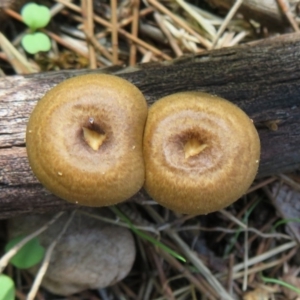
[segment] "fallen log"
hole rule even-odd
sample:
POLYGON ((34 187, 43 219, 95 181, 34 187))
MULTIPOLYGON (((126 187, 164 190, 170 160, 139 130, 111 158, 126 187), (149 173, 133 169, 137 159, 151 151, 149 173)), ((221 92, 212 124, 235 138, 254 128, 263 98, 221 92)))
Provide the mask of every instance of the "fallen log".
POLYGON ((24 213, 37 212, 46 212, 74 207, 74 205, 68 204, 46 191, 38 182, 30 170, 27 160, 25 145, 25 131, 28 118, 38 99, 42 97, 46 91, 67 78, 81 74, 100 72, 116 74, 132 82, 144 93, 149 105, 161 97, 176 92, 190 90, 196 90, 208 92, 225 98, 235 103, 245 111, 253 120, 259 132, 262 146, 262 153, 258 177, 263 177, 281 172, 293 170, 299 167, 300 161, 300 34, 290 34, 246 45, 204 52, 193 56, 184 57, 171 62, 143 64, 132 68, 112 67, 99 70, 77 70, 42 73, 23 76, 15 76, 0 78, 0 218, 5 218, 24 213))

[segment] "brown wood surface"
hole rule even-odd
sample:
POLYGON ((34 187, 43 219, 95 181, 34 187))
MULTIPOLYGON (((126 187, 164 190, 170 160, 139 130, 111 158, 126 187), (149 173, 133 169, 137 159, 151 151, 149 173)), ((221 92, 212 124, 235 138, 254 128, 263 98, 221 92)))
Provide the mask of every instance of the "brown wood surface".
POLYGON ((149 105, 159 98, 171 93, 188 90, 198 90, 208 92, 225 98, 237 104, 253 119, 255 124, 258 129, 262 145, 262 152, 258 178, 298 168, 300 163, 300 34, 291 34, 247 45, 206 52, 190 57, 185 57, 172 62, 139 65, 135 68, 125 69, 115 67, 94 71, 89 70, 65 71, 42 73, 26 76, 16 76, 0 78, 0 218, 10 217, 18 214, 30 212, 39 212, 62 209, 73 206, 50 194, 40 185, 31 172, 27 161, 25 145, 25 130, 29 115, 38 100, 48 90, 58 83, 70 77, 85 73, 100 72, 116 73, 135 84, 145 95, 149 105), (277 130, 271 130, 275 127, 279 126, 277 130))
MULTIPOLYGON (((243 0, 238 10, 238 12, 242 14, 246 19, 252 19, 258 21, 258 23, 266 25, 270 27, 275 26, 279 28, 284 29, 283 24, 286 25, 287 23, 287 19, 282 12, 279 5, 277 0, 259 0, 261 1, 253 0, 243 0)), ((216 8, 220 11, 225 10, 225 12, 229 11, 233 6, 236 1, 234 0, 206 0, 212 7, 216 8)), ((293 9, 290 10, 293 11, 293 9)))

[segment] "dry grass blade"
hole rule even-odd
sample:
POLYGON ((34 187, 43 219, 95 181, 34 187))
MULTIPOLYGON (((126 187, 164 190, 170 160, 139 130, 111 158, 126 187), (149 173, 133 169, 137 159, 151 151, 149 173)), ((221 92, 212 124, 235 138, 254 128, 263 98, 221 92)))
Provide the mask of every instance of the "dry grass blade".
MULTIPOLYGON (((135 37, 137 38, 138 36, 139 17, 140 0, 134 0, 132 4, 132 18, 131 34, 135 37)), ((134 66, 136 63, 136 56, 137 48, 135 43, 131 42, 130 49, 130 55, 129 64, 130 66, 134 66)))
POLYGON ((16 49, 4 35, 0 32, 0 46, 4 52, 6 54, 7 58, 17 74, 27 74, 36 72, 38 70, 36 66, 34 68, 33 64, 28 62, 26 58, 16 49))
POLYGON ((289 176, 282 174, 280 174, 279 177, 282 181, 290 186, 297 191, 299 191, 300 193, 300 184, 291 179, 289 176))
POLYGON ((38 272, 35 277, 34 282, 28 295, 26 299, 28 300, 32 300, 35 298, 40 285, 49 265, 52 253, 55 247, 60 239, 66 231, 68 228, 76 212, 77 211, 73 211, 59 234, 56 238, 49 246, 45 254, 44 260, 43 261, 38 272))
MULTIPOLYGON (((134 36, 121 28, 117 27, 119 33, 129 39, 152 52, 156 55, 161 57, 167 60, 171 60, 171 57, 165 54, 161 51, 147 43, 140 39, 134 36)), ((104 19, 98 16, 94 16, 94 20, 98 23, 112 30, 112 24, 104 19)), ((56 1, 64 4, 69 8, 77 12, 81 12, 80 11, 79 7, 74 4, 66 2, 65 0, 56 0, 56 1)))
POLYGON ((182 51, 171 34, 167 27, 165 26, 163 18, 159 13, 154 13, 154 17, 157 23, 167 38, 173 50, 177 57, 178 57, 184 54, 183 53, 182 51))
MULTIPOLYGON (((94 33, 93 14, 93 4, 92 0, 82 0, 81 3, 82 11, 84 32, 85 32, 87 36, 92 37, 93 37, 94 33)), ((88 47, 89 56, 90 68, 94 70, 97 66, 95 49, 94 49, 93 45, 89 44, 88 47)))
POLYGON ((159 253, 164 257, 166 261, 176 269, 178 270, 178 272, 188 279, 199 291, 199 292, 207 297, 207 299, 212 300, 216 299, 219 295, 213 290, 215 289, 207 289, 207 287, 199 280, 185 267, 177 260, 166 252, 159 250, 159 253))
POLYGON ((111 0, 111 21, 112 37, 111 41, 112 45, 113 59, 113 64, 117 64, 118 62, 118 33, 117 14, 117 0, 111 0))
MULTIPOLYGON (((266 260, 272 258, 272 257, 289 249, 297 246, 297 243, 294 241, 292 241, 285 244, 279 246, 260 255, 254 257, 250 259, 248 259, 247 264, 248 267, 254 264, 265 261, 266 260)), ((239 270, 244 269, 245 265, 244 263, 239 263, 241 264, 238 264, 233 267, 233 271, 236 272, 241 271, 239 270)))
MULTIPOLYGON (((254 264, 254 266, 248 269, 248 275, 252 275, 255 276, 260 272, 267 270, 274 267, 278 268, 278 266, 281 266, 291 258, 297 253, 298 249, 299 248, 295 247, 286 255, 285 255, 281 258, 277 259, 267 263, 262 263, 254 264)), ((243 277, 244 275, 244 271, 240 271, 242 272, 238 272, 234 273, 233 278, 234 279, 238 279, 243 277)))
MULTIPOLYGON (((188 246, 180 237, 177 233, 172 230, 166 228, 165 232, 178 246, 182 252, 186 257, 198 270, 210 284, 213 287, 220 297, 227 300, 234 300, 232 296, 228 294, 228 293, 220 283, 210 271, 188 246)), ((158 223, 162 223, 163 219, 157 214, 157 212, 150 207, 145 207, 145 208, 149 213, 158 223)))
POLYGON ((238 9, 241 5, 243 1, 244 0, 236 0, 235 4, 232 7, 228 13, 225 19, 219 29, 213 41, 213 45, 211 46, 215 47, 218 41, 218 40, 226 28, 228 24, 233 17, 237 11, 238 9))
MULTIPOLYGON (((114 219, 107 218, 96 214, 94 213, 90 213, 82 210, 78 210, 78 213, 100 220, 107 223, 116 225, 127 228, 131 228, 130 227, 127 223, 120 221, 120 219, 118 218, 114 220, 114 219)), ((155 236, 159 238, 160 236, 160 232, 154 227, 150 224, 147 226, 135 225, 135 228, 148 232, 155 234, 155 236)))
POLYGON ((178 26, 185 30, 189 33, 197 38, 198 42, 202 44, 205 48, 210 49, 212 45, 208 40, 204 38, 200 35, 194 30, 189 26, 181 19, 177 16, 175 15, 164 6, 157 1, 155 0, 148 0, 148 2, 164 14, 165 14, 171 18, 178 26))
POLYGON ((175 300, 173 293, 167 281, 166 276, 163 269, 162 264, 161 257, 160 259, 154 251, 151 252, 156 269, 157 268, 160 281, 163 288, 163 292, 168 300, 175 300))
POLYGON ((209 38, 212 40, 215 37, 216 33, 215 27, 211 25, 211 23, 207 20, 201 16, 202 15, 198 13, 197 10, 192 9, 189 5, 189 4, 182 0, 176 0, 177 3, 189 14, 194 18, 205 31, 209 34, 209 38))
POLYGON ((277 0, 277 2, 283 13, 284 13, 288 20, 295 32, 299 32, 299 25, 297 23, 290 10, 289 3, 287 0, 277 0))
POLYGON ((174 232, 167 230, 168 235, 174 240, 181 249, 186 256, 191 262, 199 271, 210 284, 218 294, 218 295, 224 299, 229 300, 234 300, 232 296, 228 294, 228 293, 216 278, 210 271, 188 246, 179 236, 179 235, 174 232))

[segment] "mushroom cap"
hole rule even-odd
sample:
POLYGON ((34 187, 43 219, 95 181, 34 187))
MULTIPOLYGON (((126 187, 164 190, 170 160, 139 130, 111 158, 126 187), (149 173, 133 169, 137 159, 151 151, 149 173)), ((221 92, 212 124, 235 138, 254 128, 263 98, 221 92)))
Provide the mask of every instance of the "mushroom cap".
POLYGON ((142 186, 144 182, 144 166, 142 148, 142 140, 144 127, 147 115, 147 104, 143 95, 135 86, 123 79, 115 76, 103 74, 94 74, 75 77, 62 82, 52 89, 39 101, 31 115, 28 124, 26 134, 26 145, 29 162, 34 173, 41 183, 52 193, 65 200, 87 206, 102 206, 111 205, 126 200, 136 193, 142 186))
POLYGON ((255 178, 258 169, 260 153, 260 140, 252 121, 240 108, 226 100, 212 95, 200 92, 183 92, 167 96, 157 101, 149 110, 144 135, 143 147, 146 173, 145 188, 149 195, 160 204, 176 212, 195 215, 205 214, 219 210, 231 204, 245 193, 255 178))

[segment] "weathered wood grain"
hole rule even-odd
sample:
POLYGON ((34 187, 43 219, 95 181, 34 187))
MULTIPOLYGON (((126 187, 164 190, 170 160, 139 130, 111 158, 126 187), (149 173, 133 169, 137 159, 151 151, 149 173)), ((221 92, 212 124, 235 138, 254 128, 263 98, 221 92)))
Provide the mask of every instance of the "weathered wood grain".
POLYGON ((191 57, 185 57, 171 62, 140 65, 135 68, 127 69, 116 67, 93 71, 89 70, 64 71, 43 73, 26 76, 16 76, 0 78, 0 218, 8 217, 25 212, 39 212, 60 209, 73 206, 65 203, 44 190, 32 174, 28 165, 25 148, 25 130, 29 115, 38 100, 48 90, 58 83, 70 77, 85 73, 101 72, 114 73, 132 82, 144 93, 149 105, 161 97, 176 92, 188 90, 198 90, 208 92, 225 98, 237 104, 253 119, 255 124, 258 129, 262 145, 262 152, 258 178, 298 168, 300 163, 300 34, 291 34, 248 45, 205 52, 191 57))

